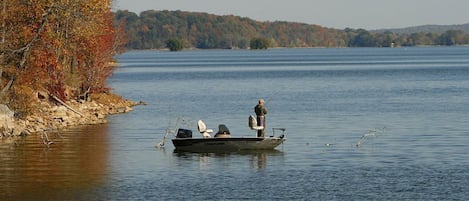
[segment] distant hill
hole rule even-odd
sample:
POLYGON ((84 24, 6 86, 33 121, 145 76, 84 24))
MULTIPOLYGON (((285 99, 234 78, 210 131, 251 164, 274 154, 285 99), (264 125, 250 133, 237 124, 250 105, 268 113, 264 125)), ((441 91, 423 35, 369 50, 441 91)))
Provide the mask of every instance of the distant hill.
POLYGON ((382 33, 387 31, 392 32, 398 34, 408 34, 424 32, 425 33, 437 33, 441 34, 447 31, 452 30, 461 30, 468 34, 469 34, 469 23, 465 24, 455 25, 427 25, 408 27, 404 28, 392 29, 387 29, 373 30, 370 32, 375 32, 382 33))
POLYGON ((279 21, 271 22, 263 22, 257 21, 244 17, 229 15, 222 16, 205 13, 196 12, 174 11, 161 11, 149 10, 143 12, 138 15, 132 12, 126 11, 117 11, 115 14, 115 20, 119 22, 124 22, 126 31, 129 37, 129 42, 128 47, 132 49, 151 49, 166 48, 165 40, 177 38, 182 39, 187 48, 196 48, 207 49, 220 48, 224 49, 237 48, 248 48, 252 38, 264 38, 269 40, 271 45, 275 47, 338 47, 347 45, 341 30, 327 28, 316 25, 311 25, 302 23, 286 22, 279 21))
POLYGON ((119 10, 115 14, 115 23, 123 25, 128 38, 127 49, 159 49, 166 48, 166 42, 172 40, 182 41, 184 48, 217 49, 227 49, 238 48, 245 49, 250 47, 250 42, 255 39, 262 39, 269 42, 271 47, 384 47, 430 45, 464 45, 469 44, 469 24, 448 26, 440 26, 432 25, 413 27, 402 29, 387 29, 371 31, 360 29, 348 29, 343 30, 323 27, 318 25, 292 22, 278 21, 271 22, 267 21, 263 22, 244 17, 229 15, 223 16, 197 12, 147 10, 138 15, 132 12, 119 10), (454 31, 456 29, 465 31, 454 31))

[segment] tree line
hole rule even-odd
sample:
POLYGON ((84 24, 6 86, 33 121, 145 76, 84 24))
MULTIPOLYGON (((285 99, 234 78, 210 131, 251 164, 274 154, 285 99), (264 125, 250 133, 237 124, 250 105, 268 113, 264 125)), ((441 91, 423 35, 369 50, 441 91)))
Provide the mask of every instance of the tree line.
POLYGON ((77 97, 82 94, 107 91, 106 80, 114 70, 109 64, 116 54, 120 52, 126 43, 122 29, 116 28, 111 7, 112 0, 89 0, 83 1, 79 0, 59 1, 43 0, 31 1, 3 0, 0 4, 0 24, 1 28, 0 35, 0 103, 9 105, 14 111, 29 108, 35 103, 32 99, 34 92, 40 91, 65 100, 77 97))
POLYGON ((184 48, 200 48, 204 49, 219 48, 249 48, 252 39, 257 38, 268 39, 270 47, 382 47, 405 46, 436 45, 462 45, 469 44, 469 35, 461 30, 450 30, 443 33, 421 32, 409 34, 399 34, 388 31, 382 33, 372 32, 362 29, 346 29, 342 30, 301 23, 277 21, 273 22, 261 22, 242 17, 230 15, 220 16, 204 13, 176 11, 160 11, 150 10, 137 14, 124 10, 115 11, 115 21, 124 23, 128 38, 127 49, 157 49, 166 47, 166 41, 176 38, 182 40, 184 48))

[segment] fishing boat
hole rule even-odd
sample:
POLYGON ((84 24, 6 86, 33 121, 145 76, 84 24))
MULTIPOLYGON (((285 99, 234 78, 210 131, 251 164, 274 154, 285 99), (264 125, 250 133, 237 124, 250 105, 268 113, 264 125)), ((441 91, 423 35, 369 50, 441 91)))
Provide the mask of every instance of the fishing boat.
MULTIPOLYGON (((233 137, 225 124, 221 124, 218 126, 218 130, 212 138, 213 129, 207 129, 206 125, 202 120, 198 120, 197 125, 197 129, 201 136, 199 137, 193 137, 191 129, 178 127, 174 129, 175 133, 175 136, 172 141, 176 151, 190 151, 194 152, 213 151, 231 151, 254 150, 272 150, 282 144, 286 140, 285 135, 285 128, 272 128, 272 134, 264 137, 233 137)), ((249 119, 249 126, 251 129, 256 131, 265 128, 257 126, 257 123, 254 117, 250 116, 249 119)), ((168 133, 170 133, 172 129, 167 130, 164 139, 156 147, 163 147, 165 139, 168 133)))

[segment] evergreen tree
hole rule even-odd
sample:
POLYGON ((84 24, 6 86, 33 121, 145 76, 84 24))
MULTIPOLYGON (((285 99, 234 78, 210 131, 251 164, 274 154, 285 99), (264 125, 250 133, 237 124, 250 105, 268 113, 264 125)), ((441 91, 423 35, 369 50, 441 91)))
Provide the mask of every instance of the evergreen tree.
POLYGON ((169 48, 170 51, 181 51, 183 49, 184 45, 183 41, 181 39, 173 38, 166 41, 166 47, 169 48))
POLYGON ((253 38, 250 42, 250 47, 252 50, 259 49, 268 49, 270 45, 270 44, 269 40, 268 40, 264 38, 253 38))

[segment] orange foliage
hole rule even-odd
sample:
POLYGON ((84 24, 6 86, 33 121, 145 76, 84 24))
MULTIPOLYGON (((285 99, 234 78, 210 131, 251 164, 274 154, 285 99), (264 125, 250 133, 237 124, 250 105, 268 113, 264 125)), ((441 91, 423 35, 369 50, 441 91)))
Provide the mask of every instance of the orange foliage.
POLYGON ((114 28, 112 23, 111 0, 70 0, 66 1, 44 0, 28 0, 24 1, 10 0, 4 0, 4 7, 1 13, 1 18, 4 24, 1 51, 2 67, 8 67, 13 70, 5 71, 2 77, 14 79, 16 85, 26 85, 36 89, 48 90, 52 94, 67 100, 65 92, 67 87, 75 89, 74 97, 86 91, 99 92, 107 90, 105 81, 112 73, 113 69, 107 66, 114 56, 122 42, 116 40, 118 35, 123 35, 117 32, 123 30, 114 28))

